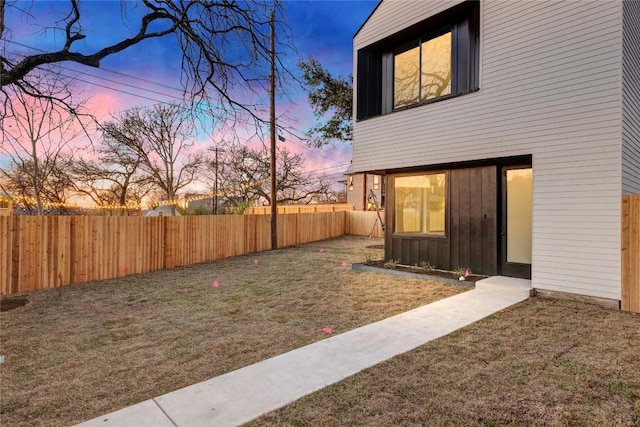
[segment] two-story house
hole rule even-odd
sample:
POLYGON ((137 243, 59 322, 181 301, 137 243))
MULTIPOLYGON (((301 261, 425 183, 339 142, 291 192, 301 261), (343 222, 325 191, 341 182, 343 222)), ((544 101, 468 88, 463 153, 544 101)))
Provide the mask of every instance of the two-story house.
POLYGON ((386 258, 412 265, 427 260, 443 270, 469 266, 474 273, 530 278, 535 289, 621 300, 621 194, 640 193, 640 1, 407 1, 382 0, 354 37, 354 173, 383 174, 386 181, 386 258))

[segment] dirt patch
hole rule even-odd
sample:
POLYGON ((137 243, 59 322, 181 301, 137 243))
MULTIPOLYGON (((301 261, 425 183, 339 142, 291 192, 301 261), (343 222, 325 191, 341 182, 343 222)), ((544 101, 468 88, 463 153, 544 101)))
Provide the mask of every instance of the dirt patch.
POLYGON ((27 297, 21 296, 13 296, 9 297, 0 297, 0 312, 4 312, 16 309, 17 308, 22 307, 30 303, 30 301, 27 297))
POLYGON ((385 248, 383 244, 379 244, 381 245, 370 245, 366 246, 366 248, 371 249, 380 249, 384 250, 385 248))

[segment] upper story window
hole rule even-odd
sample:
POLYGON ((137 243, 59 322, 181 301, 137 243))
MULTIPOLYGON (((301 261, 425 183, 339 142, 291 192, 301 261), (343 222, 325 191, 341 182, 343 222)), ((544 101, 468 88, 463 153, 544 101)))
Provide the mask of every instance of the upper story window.
POLYGON ((479 2, 469 1, 463 3, 359 51, 357 55, 357 83, 356 118, 361 119, 384 114, 411 106, 459 95, 477 90, 479 86, 478 68, 479 56, 479 2))
POLYGON ((394 55, 393 108, 395 109, 442 96, 451 94, 451 31, 439 36, 428 39, 420 39, 412 42, 396 50, 394 55))

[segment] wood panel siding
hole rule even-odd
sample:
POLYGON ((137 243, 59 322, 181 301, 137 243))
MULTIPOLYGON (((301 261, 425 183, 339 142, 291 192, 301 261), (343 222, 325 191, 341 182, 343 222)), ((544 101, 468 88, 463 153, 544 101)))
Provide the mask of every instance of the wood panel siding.
POLYGON ((640 1, 624 1, 623 6, 623 30, 622 89, 622 186, 623 194, 640 194, 640 1))
MULTIPOLYGON (((485 0, 480 3, 480 90, 476 92, 356 122, 354 126, 354 172, 403 169, 531 154, 534 174, 533 193, 533 230, 532 277, 533 287, 620 300, 620 197, 622 189, 622 51, 622 2, 508 2, 485 0)), ((384 1, 353 40, 356 51, 460 2, 404 2, 384 1)), ((635 162, 625 165, 625 192, 635 191, 635 162)), ((452 247, 453 251, 464 257, 469 250, 461 240, 461 247, 452 247)), ((635 7, 624 4, 630 11, 626 18, 637 23, 635 7)), ((461 223, 461 231, 476 235, 476 229, 461 223)), ((626 144, 626 151, 637 148, 637 136, 626 144)), ((635 135, 635 127, 627 125, 627 135, 635 135)), ((630 36, 632 45, 638 36, 630 36)), ((629 108, 628 114, 638 115, 629 108)))
MULTIPOLYGON (((454 169, 447 172, 448 185, 446 210, 447 214, 446 237, 395 234, 393 229, 395 222, 393 213, 388 214, 387 238, 390 243, 390 249, 385 258, 397 260, 403 264, 414 265, 426 260, 437 268, 448 270, 463 267, 480 274, 497 275, 497 166, 485 166, 487 167, 454 169)), ((390 206, 392 206, 396 196, 392 184, 389 188, 390 206)))
POLYGON ((622 197, 622 264, 621 309, 640 313, 640 195, 626 195, 622 197))

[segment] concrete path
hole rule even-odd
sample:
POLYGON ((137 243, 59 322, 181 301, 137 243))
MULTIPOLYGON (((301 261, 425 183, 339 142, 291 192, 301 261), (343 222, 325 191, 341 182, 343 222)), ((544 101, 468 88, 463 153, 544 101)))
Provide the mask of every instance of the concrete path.
POLYGON ((475 289, 332 337, 200 383, 186 387, 80 424, 83 427, 108 426, 159 427, 236 426, 247 422, 365 369, 397 355, 411 350, 528 298, 531 287, 530 281, 513 282, 507 278, 490 278, 483 284, 479 282, 475 289))

